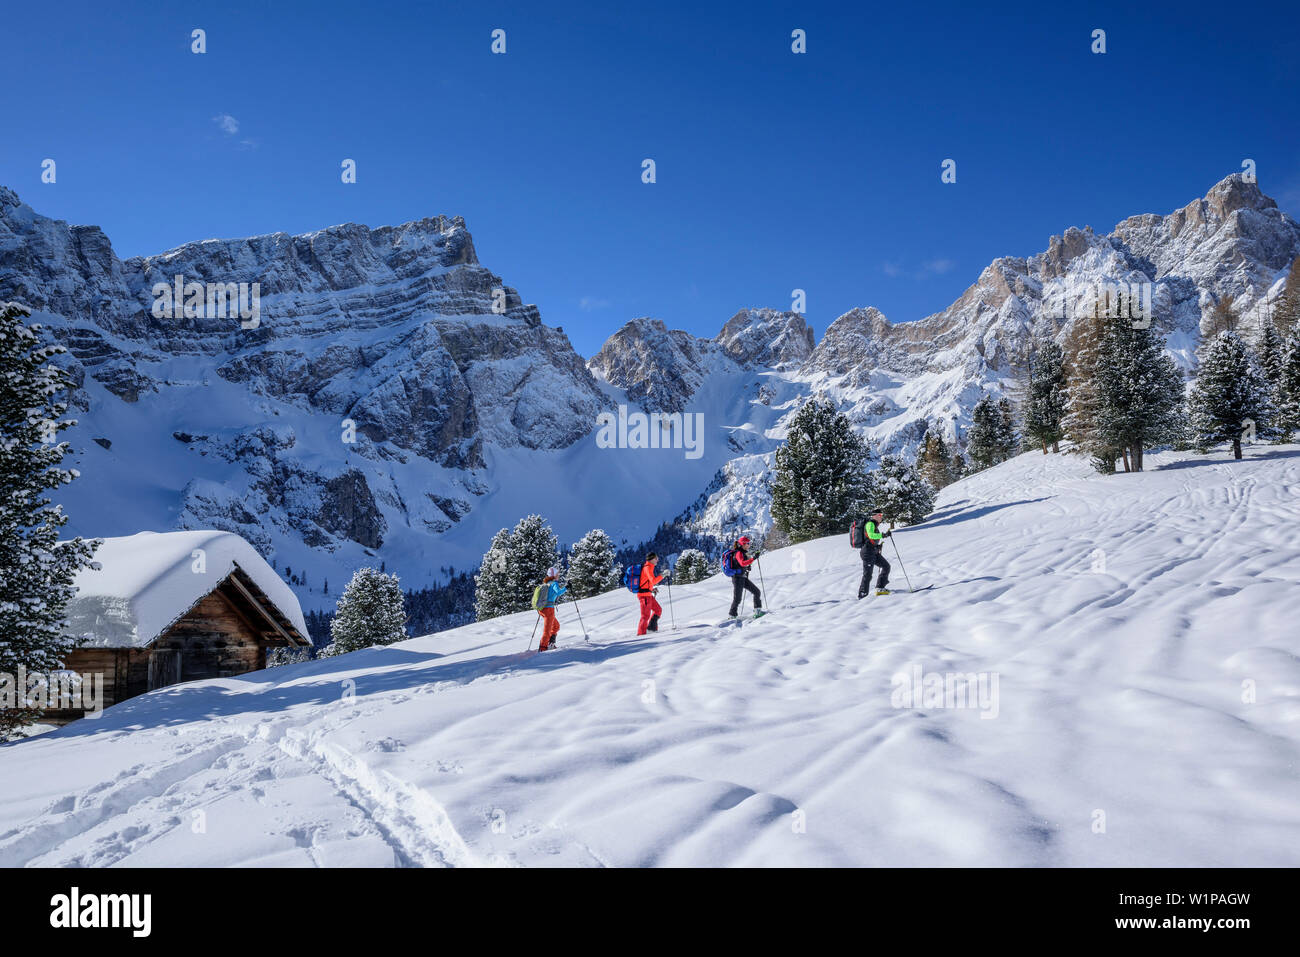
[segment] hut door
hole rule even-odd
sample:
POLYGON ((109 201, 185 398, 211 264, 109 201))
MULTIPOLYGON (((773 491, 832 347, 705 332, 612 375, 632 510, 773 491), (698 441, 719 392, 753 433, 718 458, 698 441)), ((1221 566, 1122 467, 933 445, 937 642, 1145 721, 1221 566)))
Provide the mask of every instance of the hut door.
POLYGON ((179 682, 181 669, 181 651, 172 649, 157 649, 152 652, 149 661, 149 690, 165 687, 179 682))

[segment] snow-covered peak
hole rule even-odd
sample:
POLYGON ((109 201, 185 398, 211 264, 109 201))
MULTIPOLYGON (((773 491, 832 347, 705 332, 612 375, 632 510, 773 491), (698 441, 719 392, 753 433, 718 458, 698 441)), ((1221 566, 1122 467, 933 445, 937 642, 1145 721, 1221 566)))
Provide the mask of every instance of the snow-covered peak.
POLYGON ((715 340, 727 355, 744 368, 750 369, 763 367, 780 368, 799 364, 811 353, 815 345, 813 331, 802 314, 790 311, 783 312, 767 308, 750 308, 740 310, 727 321, 715 340))

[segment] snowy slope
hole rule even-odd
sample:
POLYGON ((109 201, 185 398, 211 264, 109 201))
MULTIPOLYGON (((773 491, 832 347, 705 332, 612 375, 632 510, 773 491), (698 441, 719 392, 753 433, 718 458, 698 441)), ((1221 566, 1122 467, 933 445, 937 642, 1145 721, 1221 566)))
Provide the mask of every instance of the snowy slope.
POLYGON ((636 640, 633 597, 617 592, 582 604, 592 646, 582 643, 571 605, 560 608, 562 651, 524 653, 533 619, 523 614, 369 651, 232 679, 184 684, 138 698, 56 732, 0 748, 0 865, 652 865, 1300 865, 1300 637, 1294 621, 1300 564, 1300 446, 1249 448, 1246 461, 1160 453, 1145 474, 1099 477, 1077 459, 1031 453, 945 489, 932 520, 896 536, 913 582, 936 584, 930 592, 900 595, 854 602, 859 562, 841 536, 768 554, 761 565, 774 615, 722 626, 729 589, 721 577, 673 590, 676 629, 636 640), (998 695, 977 707, 895 707, 892 676, 922 673, 974 675, 998 695))

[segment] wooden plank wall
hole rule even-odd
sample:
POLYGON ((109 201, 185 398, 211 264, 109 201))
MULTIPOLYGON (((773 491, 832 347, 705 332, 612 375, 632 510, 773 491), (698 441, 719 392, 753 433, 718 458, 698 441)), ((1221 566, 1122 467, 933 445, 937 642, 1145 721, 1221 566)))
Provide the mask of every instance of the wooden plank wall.
POLYGON ((265 654, 262 641, 230 602, 217 591, 203 600, 153 645, 158 649, 174 649, 182 652, 181 681, 233 676, 257 669, 264 664, 265 654))

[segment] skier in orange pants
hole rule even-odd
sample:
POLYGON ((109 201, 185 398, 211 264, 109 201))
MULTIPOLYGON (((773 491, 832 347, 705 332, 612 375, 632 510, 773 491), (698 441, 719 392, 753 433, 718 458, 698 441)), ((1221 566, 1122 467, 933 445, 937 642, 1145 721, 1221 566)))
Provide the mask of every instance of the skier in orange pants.
POLYGON ((558 584, 558 568, 550 567, 543 582, 534 593, 534 605, 544 622, 539 650, 543 651, 558 648, 558 643, 554 640, 560 628, 555 607, 560 597, 566 592, 567 588, 558 584))
POLYGON ((665 571, 663 575, 655 576, 655 567, 658 557, 656 553, 650 552, 642 566, 638 592, 641 612, 637 635, 642 637, 649 631, 657 631, 659 617, 663 610, 655 598, 655 587, 668 576, 669 572, 665 571))

